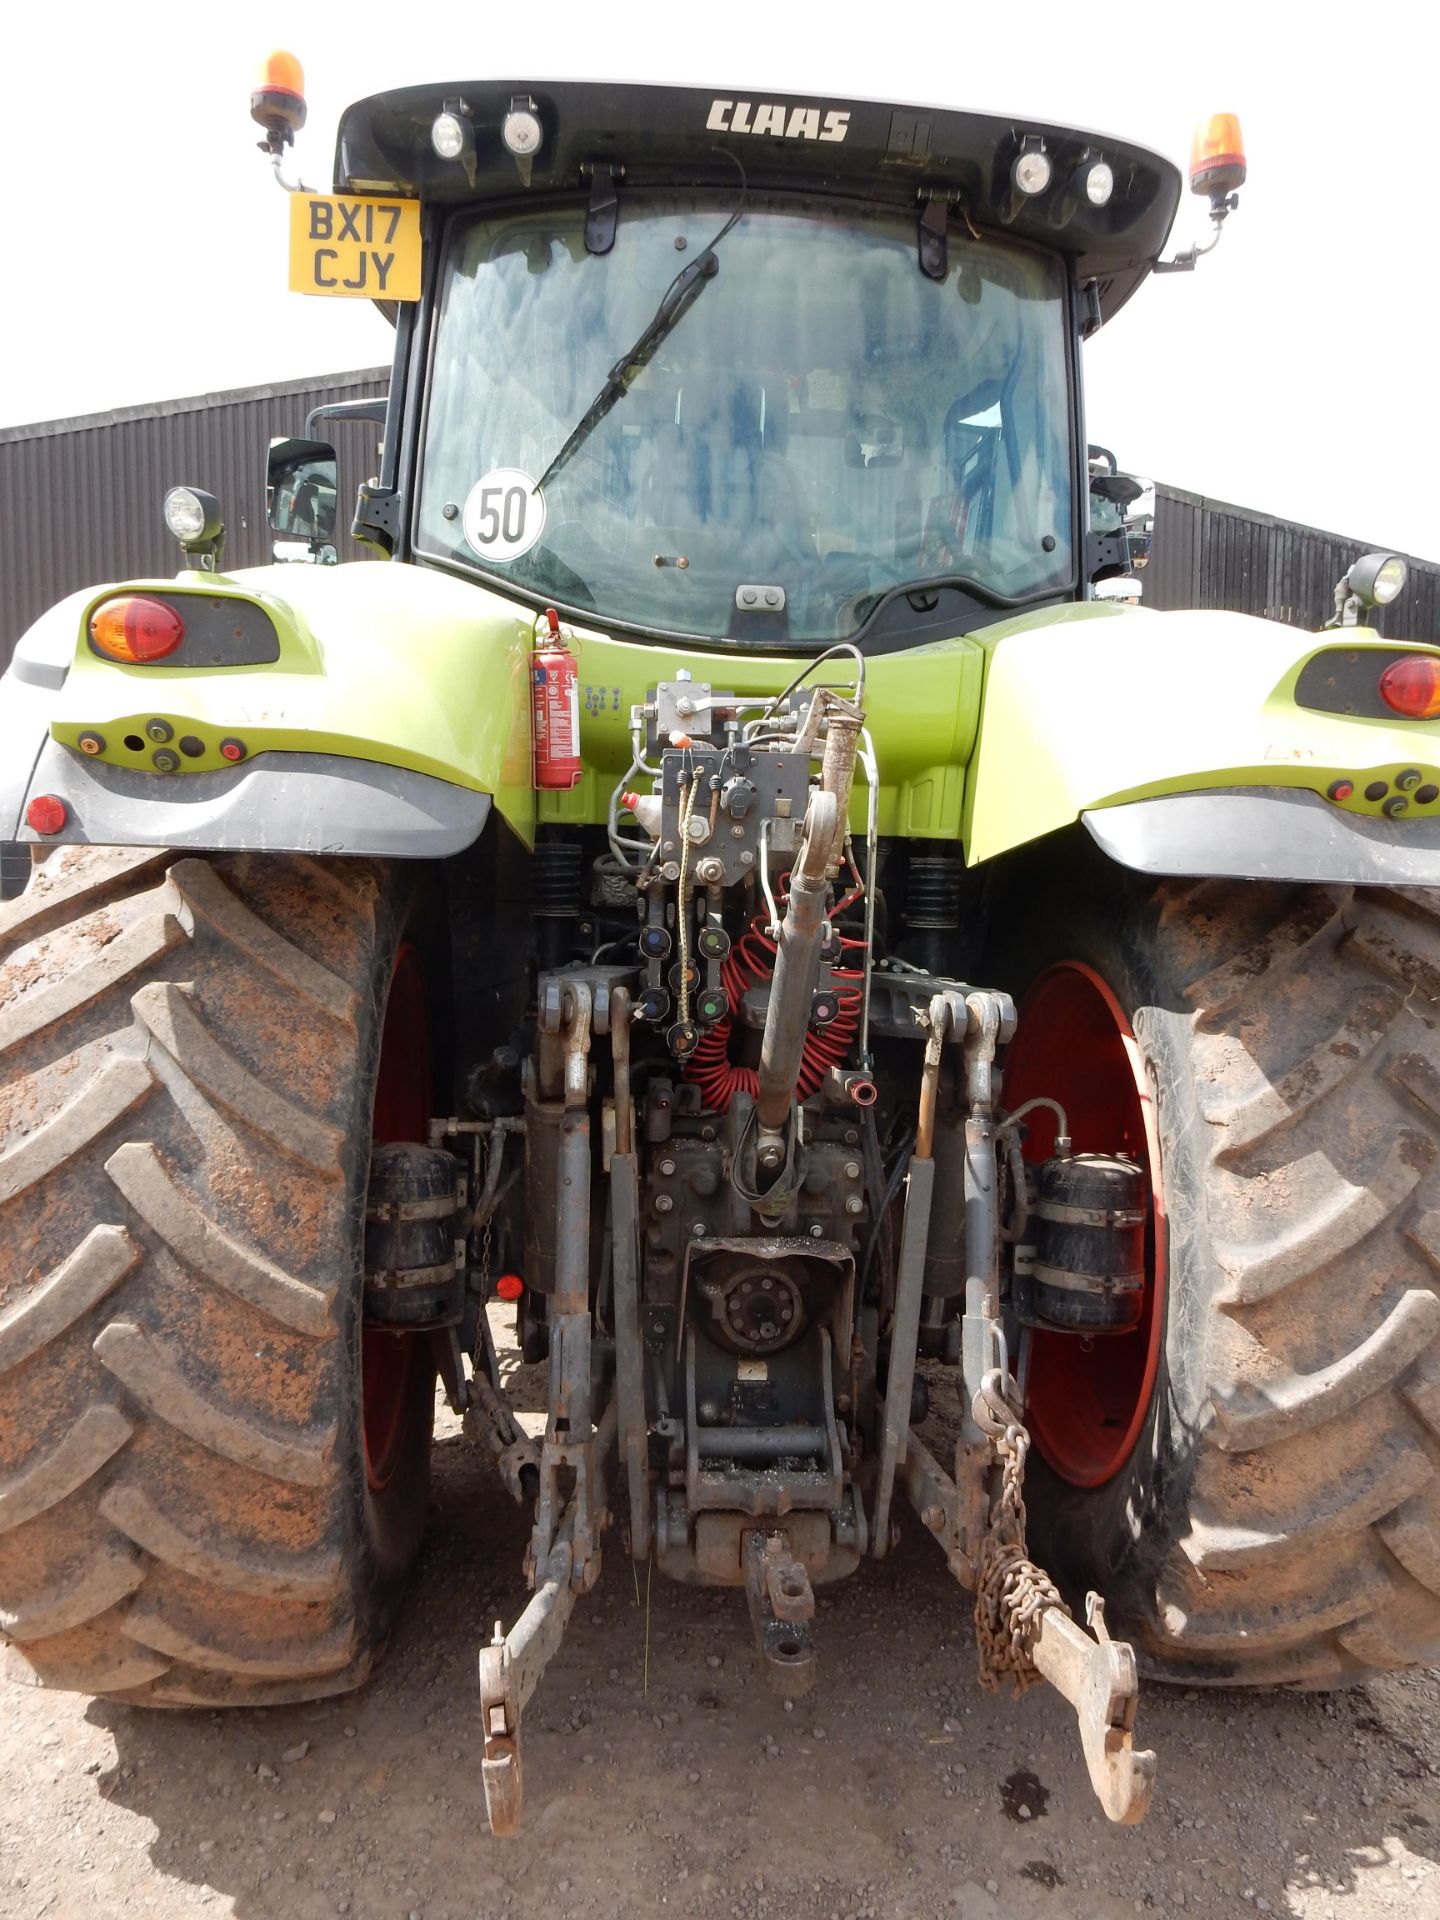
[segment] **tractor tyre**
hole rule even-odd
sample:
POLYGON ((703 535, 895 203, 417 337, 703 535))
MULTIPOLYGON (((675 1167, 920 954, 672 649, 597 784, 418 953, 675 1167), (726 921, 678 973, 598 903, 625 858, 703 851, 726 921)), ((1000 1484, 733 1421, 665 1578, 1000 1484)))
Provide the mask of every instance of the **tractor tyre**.
POLYGON ((425 1520, 435 1369, 424 1344, 362 1330, 363 1225, 372 1129, 385 1096, 392 1137, 416 1137, 430 1099, 423 984, 408 933, 421 895, 397 866, 283 855, 184 857, 160 851, 79 847, 52 850, 21 897, 0 908, 0 1617, 11 1676, 149 1705, 255 1706, 337 1694, 363 1682, 390 1623, 425 1520))
MULTIPOLYGON (((1143 1670, 1176 1683, 1333 1687, 1440 1657, 1440 893, 1213 881, 1142 882, 1087 851, 1063 876, 1036 863, 1003 914, 1021 1018, 1005 1064, 1005 1105, 1045 1092, 1069 1105, 1075 1151, 1131 1151, 1151 1175, 1150 1286, 1140 1329, 1120 1336, 1034 1335, 1030 1352, 1030 1545, 1078 1611, 1089 1588, 1107 1598, 1110 1630, 1134 1640, 1143 1670)), ((1035 1160, 1053 1151, 1053 1122, 1040 1111, 1025 1150, 1035 1160)))

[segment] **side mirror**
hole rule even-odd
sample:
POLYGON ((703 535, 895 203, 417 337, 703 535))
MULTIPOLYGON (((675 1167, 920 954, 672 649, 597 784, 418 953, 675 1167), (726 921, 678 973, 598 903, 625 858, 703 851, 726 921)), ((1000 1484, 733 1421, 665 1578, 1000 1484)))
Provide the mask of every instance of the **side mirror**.
POLYGON ((323 548, 335 545, 338 493, 338 462, 334 447, 327 442, 291 437, 271 439, 267 461, 266 494, 268 524, 282 539, 307 542, 313 556, 319 557, 323 548))

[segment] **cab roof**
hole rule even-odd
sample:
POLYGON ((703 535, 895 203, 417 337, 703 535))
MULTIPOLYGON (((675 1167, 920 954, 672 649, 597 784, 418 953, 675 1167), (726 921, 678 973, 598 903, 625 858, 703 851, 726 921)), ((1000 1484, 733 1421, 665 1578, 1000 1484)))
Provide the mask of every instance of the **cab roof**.
POLYGON ((534 194, 587 191, 595 173, 615 172, 622 219, 625 192, 664 185, 735 187, 734 155, 742 161, 751 190, 801 190, 919 208, 932 194, 952 200, 951 238, 968 222, 1052 249, 1070 261, 1078 279, 1097 281, 1102 316, 1108 319, 1139 285, 1164 247, 1179 199, 1182 178, 1173 162, 1129 142, 1051 123, 957 110, 729 87, 714 90, 613 82, 485 80, 417 86, 376 94, 349 107, 340 121, 335 164, 336 191, 401 193, 430 203, 463 204, 534 194), (464 164, 439 158, 429 137, 436 116, 461 101, 474 130, 473 183, 464 164), (543 133, 525 185, 517 161, 501 142, 501 125, 513 104, 533 109, 543 133), (1011 168, 1024 143, 1042 142, 1054 169, 1048 190, 1028 199, 1012 189, 1011 168), (1080 170, 1103 158, 1114 171, 1114 192, 1105 207, 1091 206, 1080 184, 1080 170))

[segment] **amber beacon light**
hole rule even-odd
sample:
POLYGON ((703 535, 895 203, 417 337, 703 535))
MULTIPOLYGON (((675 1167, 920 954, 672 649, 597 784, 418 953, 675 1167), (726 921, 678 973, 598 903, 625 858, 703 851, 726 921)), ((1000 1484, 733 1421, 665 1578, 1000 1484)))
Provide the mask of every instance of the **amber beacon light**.
POLYGON ((1231 114, 1215 114, 1197 126, 1194 133, 1189 174, 1191 191, 1210 197, 1213 203, 1223 200, 1245 183, 1247 172, 1242 133, 1238 116, 1231 114))
POLYGON ((1193 134, 1189 175, 1191 191, 1209 199, 1212 236, 1206 245, 1194 245, 1169 260, 1155 260, 1153 270, 1160 274, 1193 270, 1199 259, 1214 249, 1228 215, 1238 207, 1238 192, 1247 180, 1247 165, 1238 115, 1215 114, 1197 125, 1193 134))
POLYGON ((265 131, 266 137, 260 148, 278 159, 286 146, 293 143, 294 134, 305 125, 307 110, 304 94, 304 76, 300 61, 288 51, 275 50, 264 61, 251 94, 251 116, 265 131))

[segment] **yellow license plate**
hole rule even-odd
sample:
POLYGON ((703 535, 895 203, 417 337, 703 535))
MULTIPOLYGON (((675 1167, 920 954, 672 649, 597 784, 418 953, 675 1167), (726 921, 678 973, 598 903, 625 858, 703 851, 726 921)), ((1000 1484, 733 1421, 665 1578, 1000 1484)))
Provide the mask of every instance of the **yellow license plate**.
POLYGON ((418 301, 421 290, 421 240, 419 202, 401 198, 355 197, 294 193, 291 197, 289 289, 306 294, 399 301, 418 301))

